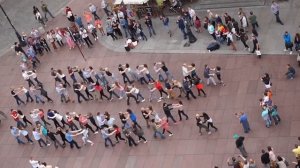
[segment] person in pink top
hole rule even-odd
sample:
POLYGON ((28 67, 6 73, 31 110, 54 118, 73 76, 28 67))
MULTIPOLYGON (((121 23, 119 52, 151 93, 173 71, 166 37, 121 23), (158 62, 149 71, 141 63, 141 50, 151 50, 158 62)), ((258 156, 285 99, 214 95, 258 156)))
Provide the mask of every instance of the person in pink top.
POLYGON ((70 50, 74 48, 75 48, 75 44, 71 36, 67 34, 65 37, 66 39, 66 41, 68 45, 70 50))
POLYGON ((105 34, 101 20, 98 18, 95 20, 95 25, 96 29, 98 29, 102 35, 103 37, 105 34))
POLYGON ((91 23, 92 21, 92 16, 91 12, 85 11, 84 10, 84 14, 83 14, 85 19, 87 23, 91 23))
POLYGON ((160 128, 161 126, 163 130, 162 133, 163 134, 164 134, 166 130, 169 134, 169 136, 173 136, 173 134, 170 130, 170 127, 166 117, 164 117, 161 122, 160 124, 160 128))

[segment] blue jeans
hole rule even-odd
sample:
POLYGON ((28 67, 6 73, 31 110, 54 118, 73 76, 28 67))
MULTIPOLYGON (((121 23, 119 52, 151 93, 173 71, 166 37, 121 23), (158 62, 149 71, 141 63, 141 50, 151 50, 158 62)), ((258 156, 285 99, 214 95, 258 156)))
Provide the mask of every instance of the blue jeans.
POLYGON ((185 29, 180 29, 184 36, 184 39, 187 39, 187 32, 186 34, 185 29))
POLYGON ((167 80, 172 80, 173 79, 173 75, 168 71, 165 72, 165 73, 167 77, 167 80))
POLYGON ((141 100, 144 100, 144 97, 139 93, 141 92, 137 93, 136 97, 137 97, 138 100, 140 96, 141 100))
POLYGON ((147 26, 147 27, 151 38, 153 32, 154 35, 156 35, 155 31, 153 27, 154 26, 147 26))
POLYGON ((164 82, 165 80, 162 74, 160 73, 158 73, 158 78, 160 82, 164 82))
POLYGON ((265 118, 264 120, 266 124, 266 127, 269 128, 270 127, 272 123, 270 118, 268 117, 269 118, 265 118))
POLYGON ((151 75, 150 74, 146 74, 146 78, 147 77, 149 82, 152 82, 150 81, 154 82, 155 81, 151 75))
POLYGON ((17 127, 21 127, 20 126, 24 128, 27 126, 25 125, 24 124, 24 123, 20 121, 17 121, 17 127))
POLYGON ((159 131, 155 131, 153 136, 154 136, 155 139, 157 137, 157 133, 159 135, 161 139, 165 139, 165 136, 159 131))
POLYGON ((280 115, 273 115, 272 117, 275 123, 276 126, 281 120, 282 119, 278 116, 280 115))
POLYGON ((293 73, 287 73, 287 78, 289 79, 293 79, 295 76, 295 74, 293 73))
POLYGON ((124 26, 121 26, 122 30, 124 31, 126 39, 128 37, 128 33, 126 32, 128 32, 128 28, 124 26))
POLYGON ((74 74, 72 75, 70 75, 70 76, 74 83, 77 83, 77 80, 74 74))
POLYGON ((244 132, 247 133, 250 131, 250 127, 248 121, 245 121, 241 122, 244 129, 244 132))
POLYGON ((20 138, 19 140, 19 136, 17 136, 15 137, 19 145, 20 144, 25 144, 20 138))
POLYGON ((43 99, 39 96, 37 95, 35 95, 35 99, 37 103, 42 102, 40 103, 44 103, 43 99))

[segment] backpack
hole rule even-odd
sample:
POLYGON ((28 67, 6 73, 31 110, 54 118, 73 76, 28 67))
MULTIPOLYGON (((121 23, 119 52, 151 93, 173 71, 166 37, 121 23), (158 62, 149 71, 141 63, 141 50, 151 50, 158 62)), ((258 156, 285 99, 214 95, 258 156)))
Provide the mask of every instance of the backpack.
POLYGON ((43 135, 46 136, 48 135, 48 130, 44 127, 42 125, 42 129, 41 130, 43 135))

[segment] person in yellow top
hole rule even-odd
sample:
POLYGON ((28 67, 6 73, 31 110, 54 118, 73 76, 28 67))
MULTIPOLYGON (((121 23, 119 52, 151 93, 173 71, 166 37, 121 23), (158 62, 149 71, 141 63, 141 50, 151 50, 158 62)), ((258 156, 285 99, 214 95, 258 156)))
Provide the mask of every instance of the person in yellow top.
POLYGON ((291 151, 296 155, 294 156, 299 157, 300 155, 300 146, 296 144, 294 149, 291 151))

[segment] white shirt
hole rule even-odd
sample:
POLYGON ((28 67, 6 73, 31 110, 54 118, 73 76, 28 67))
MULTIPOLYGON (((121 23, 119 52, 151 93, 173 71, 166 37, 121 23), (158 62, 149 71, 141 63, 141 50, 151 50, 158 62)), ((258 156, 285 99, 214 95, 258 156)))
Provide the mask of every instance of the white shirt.
POLYGON ((61 41, 62 39, 61 35, 58 33, 56 33, 55 36, 58 41, 61 41))
POLYGON ((102 114, 98 115, 97 114, 96 118, 100 127, 105 124, 105 122, 104 115, 102 114))
POLYGON ((141 68, 141 72, 145 74, 149 74, 150 73, 148 69, 144 67, 142 70, 141 68))
POLYGON ((228 37, 231 41, 232 43, 233 41, 233 37, 231 33, 228 33, 227 35, 227 39, 228 37))
POLYGON ((38 168, 39 166, 39 162, 35 160, 29 160, 30 165, 31 163, 32 168, 38 168))
POLYGON ((25 93, 29 92, 28 91, 28 89, 27 89, 24 87, 23 86, 22 91, 25 93))
POLYGON ((88 26, 87 27, 90 32, 92 32, 93 28, 94 30, 95 28, 93 24, 88 24, 88 26))
POLYGON ((64 88, 59 87, 58 85, 56 88, 56 92, 59 94, 63 94, 63 90, 64 88))
POLYGON ((209 25, 207 31, 208 29, 209 34, 213 34, 215 29, 214 30, 214 26, 213 25, 209 25))
POLYGON ((101 8, 106 8, 107 5, 106 4, 105 0, 102 0, 101 3, 101 8))
POLYGON ((40 13, 38 11, 36 14, 36 18, 37 20, 42 18, 40 13))
POLYGON ((37 78, 37 74, 31 71, 29 71, 27 72, 32 74, 28 75, 33 78, 37 78))
POLYGON ((182 72, 184 77, 188 76, 189 74, 188 70, 186 66, 182 66, 182 72))
POLYGON ((57 73, 57 76, 61 79, 65 77, 65 74, 61 74, 57 73))
POLYGON ((135 87, 131 88, 133 89, 133 93, 138 94, 139 93, 139 89, 135 87))
POLYGON ((40 121, 39 120, 39 115, 35 113, 30 114, 31 117, 34 122, 40 121))
POLYGON ((275 161, 276 161, 276 157, 273 151, 269 151, 269 156, 270 160, 275 161))
POLYGON ((242 27, 245 27, 243 28, 247 27, 247 20, 245 16, 242 16, 242 27))
POLYGON ((28 135, 28 131, 24 130, 21 130, 18 132, 24 136, 28 135))
POLYGON ((124 13, 122 11, 118 11, 117 16, 118 14, 118 18, 124 18, 124 13))
POLYGON ((188 10, 190 17, 191 15, 192 20, 196 15, 195 10, 191 9, 188 10))
POLYGON ((265 103, 269 101, 269 97, 268 96, 264 96, 263 99, 264 104, 265 103))
POLYGON ((82 133, 83 137, 88 138, 88 129, 83 129, 81 133, 82 133))
POLYGON ((97 12, 95 11, 97 10, 95 4, 94 6, 93 4, 89 6, 89 10, 93 13, 93 12, 97 12))
POLYGON ((55 113, 55 118, 60 121, 63 119, 63 116, 59 114, 55 113))
POLYGON ((107 122, 107 125, 110 127, 112 127, 114 123, 115 119, 114 118, 110 118, 107 122))
POLYGON ((22 77, 25 79, 23 80, 28 80, 29 78, 29 76, 25 70, 22 74, 22 77))
POLYGON ((88 36, 87 32, 84 28, 83 30, 79 32, 82 37, 83 38, 87 38, 88 36))
POLYGON ((54 39, 52 35, 51 34, 47 34, 47 36, 46 36, 49 42, 54 42, 54 39))
POLYGON ((33 131, 32 133, 35 140, 37 140, 37 141, 41 139, 40 133, 36 132, 38 131, 33 131))

